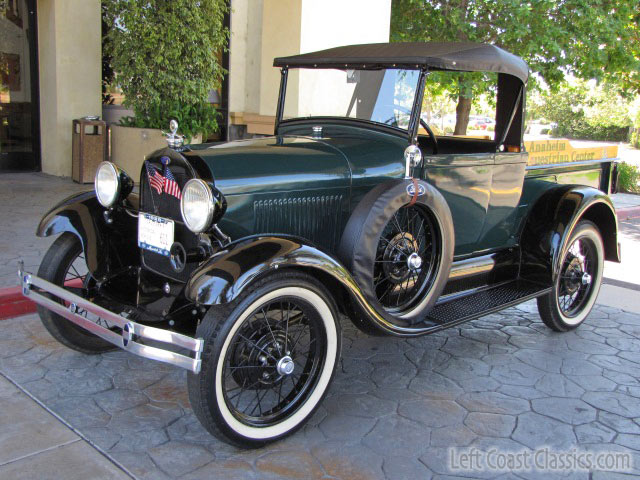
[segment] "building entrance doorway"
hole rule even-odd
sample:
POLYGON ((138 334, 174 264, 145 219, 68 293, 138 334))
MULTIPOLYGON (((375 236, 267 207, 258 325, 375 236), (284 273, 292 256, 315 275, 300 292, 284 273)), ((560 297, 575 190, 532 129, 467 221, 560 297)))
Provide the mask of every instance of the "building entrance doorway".
POLYGON ((40 164, 37 61, 36 4, 35 0, 5 0, 0 3, 0 172, 17 171, 40 171, 40 164))

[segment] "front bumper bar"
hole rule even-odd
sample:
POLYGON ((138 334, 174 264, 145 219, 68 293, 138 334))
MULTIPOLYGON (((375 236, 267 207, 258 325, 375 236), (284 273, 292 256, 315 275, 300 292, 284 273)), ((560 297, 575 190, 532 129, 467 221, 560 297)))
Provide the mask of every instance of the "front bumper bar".
POLYGON ((182 334, 140 324, 114 313, 50 282, 24 271, 21 263, 18 273, 23 295, 28 298, 110 343, 136 355, 182 367, 197 374, 201 368, 201 358, 204 342, 202 338, 193 338, 182 334), (188 356, 171 350, 141 343, 145 339, 171 345, 180 349, 190 350, 188 356), (46 292, 66 302, 68 307, 48 297, 46 292), (86 311, 97 317, 95 321, 83 315, 81 311, 86 311), (119 329, 120 333, 112 329, 119 329))

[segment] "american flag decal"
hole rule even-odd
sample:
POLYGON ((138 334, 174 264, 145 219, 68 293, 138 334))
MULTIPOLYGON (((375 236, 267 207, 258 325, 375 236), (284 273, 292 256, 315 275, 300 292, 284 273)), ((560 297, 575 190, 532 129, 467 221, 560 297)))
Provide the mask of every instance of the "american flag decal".
POLYGON ((181 192, 179 187, 175 179, 168 166, 169 165, 165 165, 164 170, 164 191, 170 195, 174 196, 175 198, 180 199, 181 197, 181 192))
POLYGON ((156 168, 151 165, 148 161, 145 161, 145 164, 148 176, 149 183, 152 188, 156 190, 158 194, 161 194, 164 186, 165 178, 160 174, 156 168))

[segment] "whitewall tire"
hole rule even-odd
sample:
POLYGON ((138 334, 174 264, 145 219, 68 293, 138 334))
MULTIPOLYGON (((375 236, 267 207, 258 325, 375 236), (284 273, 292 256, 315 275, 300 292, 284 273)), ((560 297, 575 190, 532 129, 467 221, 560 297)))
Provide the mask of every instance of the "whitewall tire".
POLYGON ((539 313, 544 323, 550 328, 556 331, 563 332, 576 328, 585 320, 593 308, 599 292, 602 281, 604 264, 604 250, 603 243, 599 230, 591 221, 581 221, 575 227, 563 249, 559 268, 552 292, 537 299, 539 313))
POLYGON ((195 413, 206 428, 217 437, 243 447, 257 447, 291 434, 303 425, 322 401, 333 376, 340 354, 341 333, 335 303, 324 287, 312 277, 297 273, 282 273, 263 279, 250 289, 229 309, 211 310, 198 329, 198 333, 205 341, 202 370, 199 375, 189 374, 189 395, 195 413))

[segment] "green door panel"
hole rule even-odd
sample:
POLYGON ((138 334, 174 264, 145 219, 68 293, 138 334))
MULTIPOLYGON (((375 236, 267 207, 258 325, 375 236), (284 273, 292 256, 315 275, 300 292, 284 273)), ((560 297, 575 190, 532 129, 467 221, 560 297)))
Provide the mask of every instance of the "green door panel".
POLYGON ((516 241, 515 231, 519 216, 517 207, 521 199, 525 171, 528 155, 524 153, 496 153, 494 163, 489 206, 482 234, 477 247, 478 251, 494 249, 514 245, 516 241))
POLYGON ((470 254, 477 250, 477 246, 483 229, 490 201, 494 154, 484 153, 480 154, 449 154, 433 156, 425 156, 422 178, 433 185, 442 193, 450 207, 453 219, 455 234, 455 256, 461 256, 470 254))

